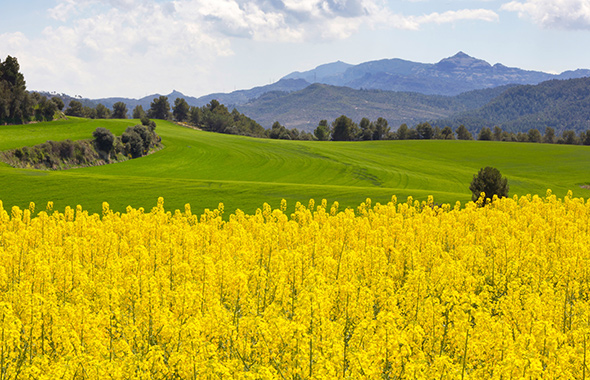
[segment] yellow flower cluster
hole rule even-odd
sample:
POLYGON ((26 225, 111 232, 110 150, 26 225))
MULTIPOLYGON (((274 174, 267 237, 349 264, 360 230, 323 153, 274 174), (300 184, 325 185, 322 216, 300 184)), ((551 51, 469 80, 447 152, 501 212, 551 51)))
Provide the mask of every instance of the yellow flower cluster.
POLYGON ((223 207, 194 216, 187 204, 185 211, 165 212, 162 198, 151 211, 129 208, 123 213, 113 213, 105 202, 102 216, 67 207, 63 213, 50 209, 35 214, 34 207, 4 211, 0 202, 0 379, 415 379, 589 379, 590 343, 590 203, 570 195, 558 200, 549 190, 547 195, 495 199, 491 202, 436 206, 432 200, 398 203, 395 197, 386 205, 365 202, 356 210, 338 211, 338 204, 297 204, 293 213, 287 215, 285 202, 275 211, 266 204, 252 216, 239 211, 223 220, 223 207))

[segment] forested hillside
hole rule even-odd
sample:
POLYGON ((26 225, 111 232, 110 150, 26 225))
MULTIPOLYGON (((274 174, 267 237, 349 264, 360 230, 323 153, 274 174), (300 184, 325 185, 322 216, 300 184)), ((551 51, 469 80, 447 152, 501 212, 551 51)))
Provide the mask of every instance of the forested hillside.
POLYGON ((562 80, 552 80, 536 85, 526 85, 513 87, 508 89, 479 109, 461 113, 453 117, 435 121, 432 125, 457 127, 462 124, 473 131, 486 127, 500 126, 503 130, 511 132, 525 132, 533 128, 541 131, 548 127, 554 128, 559 134, 565 130, 572 130, 576 132, 584 131, 590 128, 590 77, 576 79, 562 80))
POLYGON ((282 124, 289 128, 295 127, 302 130, 311 131, 316 127, 321 119, 334 119, 344 114, 357 122, 364 117, 375 119, 382 117, 388 120, 390 125, 396 127, 404 123, 409 124, 415 124, 421 121, 449 116, 453 114, 468 109, 459 101, 451 97, 426 95, 415 93, 409 93, 374 90, 357 90, 346 87, 341 87, 319 84, 314 84, 300 91, 290 93, 282 92, 276 92, 268 93, 253 101, 237 107, 239 111, 258 121, 262 126, 267 127, 277 120, 282 124))

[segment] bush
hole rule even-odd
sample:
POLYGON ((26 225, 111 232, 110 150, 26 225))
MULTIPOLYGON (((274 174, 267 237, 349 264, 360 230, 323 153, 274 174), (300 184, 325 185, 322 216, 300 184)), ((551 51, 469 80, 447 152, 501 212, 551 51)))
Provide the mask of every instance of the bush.
POLYGON ((141 118, 141 122, 143 126, 145 126, 152 132, 154 132, 156 128, 156 123, 145 116, 141 118))
POLYGON ((121 136, 121 140, 125 145, 125 149, 127 154, 131 155, 132 158, 137 158, 142 156, 144 152, 144 143, 142 137, 136 132, 132 128, 128 128, 121 136))
POLYGON ((99 150, 109 153, 112 149, 115 138, 111 131, 107 129, 102 127, 98 127, 93 133, 93 138, 94 136, 96 146, 99 150))
POLYGON ((61 141, 57 143, 57 148, 59 156, 62 160, 67 160, 72 158, 74 154, 75 147, 75 143, 68 139, 67 140, 61 141))
POLYGON ((491 167, 487 167, 480 169, 477 175, 474 176, 469 188, 472 192, 472 200, 477 201, 482 193, 485 193, 485 198, 493 198, 493 195, 497 195, 499 198, 508 196, 509 187, 507 178, 503 177, 498 169, 491 167))

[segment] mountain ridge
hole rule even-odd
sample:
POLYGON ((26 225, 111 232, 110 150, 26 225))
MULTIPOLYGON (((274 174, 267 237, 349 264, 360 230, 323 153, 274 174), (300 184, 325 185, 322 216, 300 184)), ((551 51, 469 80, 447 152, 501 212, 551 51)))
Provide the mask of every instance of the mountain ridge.
POLYGON ((454 96, 464 92, 479 89, 511 84, 535 84, 552 79, 569 79, 590 76, 590 70, 586 69, 569 70, 559 74, 554 74, 505 66, 499 63, 492 65, 484 60, 473 57, 460 51, 453 56, 441 59, 438 63, 431 64, 409 61, 397 58, 376 60, 349 66, 343 71, 326 76, 321 74, 326 70, 319 71, 315 69, 309 70, 299 75, 296 71, 282 78, 294 79, 314 76, 318 83, 349 87, 357 89, 376 89, 392 91, 417 92, 425 94, 454 96))

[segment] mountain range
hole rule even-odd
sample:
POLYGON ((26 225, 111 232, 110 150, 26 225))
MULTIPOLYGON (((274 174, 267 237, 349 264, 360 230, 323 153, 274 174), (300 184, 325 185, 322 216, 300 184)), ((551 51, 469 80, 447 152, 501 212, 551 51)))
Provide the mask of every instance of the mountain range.
MULTIPOLYGON (((505 66, 499 63, 493 65, 459 51, 455 56, 445 58, 434 64, 414 62, 400 59, 385 59, 353 65, 338 61, 322 65, 308 71, 291 73, 272 84, 226 93, 216 93, 198 97, 191 97, 176 91, 166 95, 172 106, 176 98, 184 98, 190 106, 203 106, 215 99, 231 108, 235 108, 257 121, 264 127, 269 128, 275 120, 288 127, 311 131, 321 119, 332 120, 343 114, 358 122, 363 117, 373 118, 385 117, 394 129, 402 123, 410 125, 425 121, 435 120, 456 123, 459 117, 472 122, 478 120, 477 125, 492 122, 489 115, 484 118, 474 115, 475 111, 515 85, 534 85, 555 79, 564 80, 590 76, 590 69, 580 69, 554 74, 505 66)), ((126 103, 130 111, 139 104, 146 110, 158 93, 139 99, 117 98, 89 99, 77 99, 88 105, 101 103, 108 107, 119 101, 126 103)))
POLYGON ((505 66, 499 63, 492 65, 483 60, 472 57, 462 52, 458 52, 454 56, 444 59, 434 64, 421 63, 397 59, 386 59, 351 65, 341 62, 337 62, 319 66, 312 70, 304 72, 293 72, 282 79, 303 79, 311 83, 320 83, 338 86, 343 86, 358 89, 377 89, 389 91, 417 92, 422 94, 443 95, 453 96, 471 90, 495 87, 510 84, 535 84, 552 79, 569 79, 590 76, 590 70, 580 69, 573 71, 567 71, 557 75, 536 71, 531 71, 505 66))

